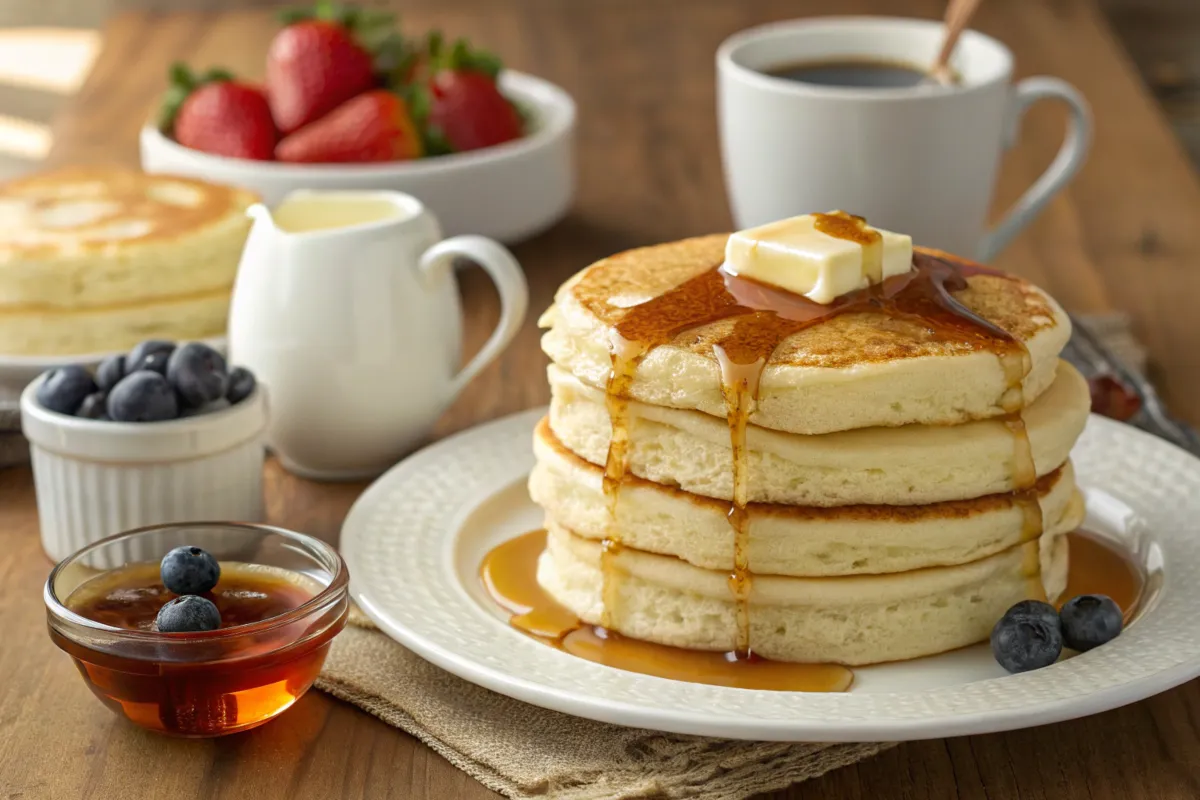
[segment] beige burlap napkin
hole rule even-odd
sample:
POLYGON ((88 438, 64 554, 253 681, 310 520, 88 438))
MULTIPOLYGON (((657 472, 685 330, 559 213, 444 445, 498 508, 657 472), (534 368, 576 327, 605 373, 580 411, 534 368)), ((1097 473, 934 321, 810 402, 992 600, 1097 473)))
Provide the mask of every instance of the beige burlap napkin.
POLYGON ((891 744, 795 744, 739 741, 670 734, 600 723, 538 708, 483 689, 433 666, 378 631, 356 608, 346 629, 335 641, 316 686, 415 736, 466 773, 508 798, 554 800, 620 800, 643 798, 702 800, 737 800, 788 786, 874 755, 891 744))

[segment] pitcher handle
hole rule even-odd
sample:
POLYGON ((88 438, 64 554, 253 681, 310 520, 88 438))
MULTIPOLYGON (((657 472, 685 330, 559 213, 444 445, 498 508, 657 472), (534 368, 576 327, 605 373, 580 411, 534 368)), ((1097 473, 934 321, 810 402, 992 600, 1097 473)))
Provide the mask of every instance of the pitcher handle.
POLYGON ((1056 156, 1050 165, 984 237, 977 254, 978 261, 988 262, 1040 213, 1042 209, 1074 176, 1085 161, 1090 143, 1092 125, 1089 107, 1083 97, 1073 86, 1057 78, 1045 77, 1033 77, 1022 80, 1015 86, 1010 113, 1007 145, 1015 144, 1021 119, 1028 108, 1041 99, 1056 99, 1065 103, 1071 112, 1065 138, 1056 156))
POLYGON ((526 315, 528 304, 528 288, 522 269, 513 255, 502 245, 485 237, 474 235, 463 235, 444 240, 430 247, 421 257, 419 266, 422 273, 429 275, 452 269, 454 258, 465 257, 484 269, 497 287, 501 305, 499 322, 483 346, 451 381, 448 402, 452 402, 471 380, 506 348, 519 330, 526 315))

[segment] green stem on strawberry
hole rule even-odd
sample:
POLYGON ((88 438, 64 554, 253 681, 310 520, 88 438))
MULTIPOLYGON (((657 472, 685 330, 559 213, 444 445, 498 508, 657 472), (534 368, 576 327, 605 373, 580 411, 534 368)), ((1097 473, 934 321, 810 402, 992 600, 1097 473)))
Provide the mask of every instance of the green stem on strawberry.
POLYGON ((432 99, 428 88, 420 83, 406 83, 391 90, 403 99, 422 139, 424 155, 428 156, 449 154, 455 151, 440 129, 429 124, 429 115, 432 99))
POLYGON ((344 28, 352 34, 358 44, 372 54, 376 54, 384 42, 396 36, 396 16, 388 12, 334 3, 327 0, 321 0, 309 8, 292 8, 281 11, 278 16, 284 26, 307 20, 317 20, 334 23, 344 28))
POLYGON ((158 117, 158 126, 167 136, 173 136, 175 120, 183 103, 192 92, 206 84, 234 80, 234 75, 228 70, 218 67, 213 67, 200 74, 194 73, 184 62, 176 62, 168 69, 169 87, 164 94, 158 117))
POLYGON ((495 80, 502 68, 502 62, 497 56, 489 51, 473 48, 465 38, 456 39, 450 47, 446 47, 440 31, 435 31, 430 34, 428 47, 431 67, 431 73, 441 70, 467 70, 483 73, 495 80))

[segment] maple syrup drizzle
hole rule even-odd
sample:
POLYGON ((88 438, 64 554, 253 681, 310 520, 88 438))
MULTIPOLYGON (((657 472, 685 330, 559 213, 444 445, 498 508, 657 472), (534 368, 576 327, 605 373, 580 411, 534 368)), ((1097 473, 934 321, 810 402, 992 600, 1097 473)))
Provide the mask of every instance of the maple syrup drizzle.
POLYGON ((762 690, 824 692, 845 691, 853 681, 853 672, 841 665, 788 663, 729 652, 687 650, 629 638, 604 627, 587 625, 557 603, 536 581, 536 561, 546 545, 546 531, 535 530, 502 543, 487 554, 480 568, 481 579, 490 596, 502 607, 511 613, 510 625, 544 643, 589 661, 636 673, 703 684, 762 690))
MULTIPOLYGON (((781 691, 846 691, 854 678, 851 669, 833 664, 808 664, 774 661, 751 654, 689 650, 633 639, 600 626, 586 625, 539 586, 536 577, 538 558, 546 547, 546 531, 534 530, 498 545, 486 555, 480 567, 481 580, 492 599, 511 614, 510 625, 541 642, 584 659, 631 672, 703 684, 781 691)), ((1127 623, 1137 613, 1146 578, 1129 556, 1082 530, 1067 534, 1070 553, 1068 583, 1059 603, 1081 594, 1106 594, 1122 608, 1127 623)), ((1025 570, 1037 576, 1038 545, 1035 541, 1024 545, 1025 570)))
POLYGON ((666 293, 630 308, 609 332, 611 366, 606 386, 606 405, 610 422, 610 440, 606 456, 602 485, 608 511, 607 528, 601 551, 602 599, 602 625, 613 628, 619 596, 613 559, 623 545, 616 517, 620 488, 627 471, 629 434, 629 393, 638 365, 652 349, 668 342, 675 336, 691 328, 745 312, 725 291, 721 277, 713 270, 695 277, 666 293))
MULTIPOLYGON (((694 329, 732 318, 730 332, 711 345, 720 369, 732 453, 733 493, 728 517, 733 533, 734 562, 729 583, 737 605, 737 652, 749 655, 749 598, 752 579, 748 561, 748 483, 745 436, 747 421, 757 406, 761 373, 777 346, 787 337, 844 313, 873 312, 918 321, 933 337, 996 353, 1006 377, 1006 388, 1000 402, 1014 440, 1014 496, 1024 515, 1024 540, 1035 539, 1042 531, 1041 511, 1035 488, 1037 476, 1021 411, 1024 405, 1023 382, 1032 364, 1024 344, 1001 328, 964 307, 951 293, 964 290, 971 275, 1009 276, 981 265, 949 261, 927 253, 914 253, 914 270, 882 280, 882 238, 859 217, 840 212, 815 215, 817 230, 860 243, 864 249, 864 267, 871 285, 824 304, 731 274, 718 265, 645 302, 629 307, 610 329, 611 368, 605 391, 611 430, 603 481, 609 519, 601 553, 603 626, 613 628, 618 591, 614 558, 623 544, 616 520, 620 489, 628 469, 629 425, 628 397, 638 365, 653 350, 694 329)), ((612 312, 605 298, 579 298, 601 318, 612 312)))
POLYGON ((728 514, 728 520, 734 533, 733 546, 733 568, 727 580, 735 599, 736 637, 735 652, 748 655, 750 651, 749 599, 752 579, 749 566, 749 515, 747 509, 749 498, 749 480, 746 456, 746 426, 753 406, 757 401, 758 385, 765 359, 761 357, 749 364, 741 364, 733 360, 721 344, 716 344, 713 349, 722 373, 722 389, 727 412, 733 465, 732 486, 732 500, 728 514))

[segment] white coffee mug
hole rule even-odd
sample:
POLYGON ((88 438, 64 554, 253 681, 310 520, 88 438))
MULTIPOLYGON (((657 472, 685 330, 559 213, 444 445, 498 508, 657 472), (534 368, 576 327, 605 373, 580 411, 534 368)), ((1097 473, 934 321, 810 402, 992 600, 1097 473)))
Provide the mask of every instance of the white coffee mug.
POLYGON ((974 31, 964 32, 950 64, 961 80, 950 87, 929 84, 905 88, 837 87, 804 83, 765 74, 783 66, 843 59, 876 60, 917 66, 933 64, 945 29, 939 21, 877 17, 827 17, 770 24, 736 34, 723 43, 717 53, 720 134, 726 182, 736 225, 745 228, 799 214, 840 209, 864 216, 876 226, 913 235, 914 242, 987 261, 1000 251, 1076 173, 1087 155, 1091 126, 1087 104, 1074 88, 1059 79, 1034 76, 1011 86, 1013 56, 999 41, 974 31), (1015 141, 1021 116, 1033 102, 1047 97, 1064 101, 1072 112, 1066 137, 1055 159, 992 230, 985 228, 1001 151, 1015 141))
POLYGON ((381 473, 426 437, 439 415, 481 369, 501 353, 522 325, 528 301, 526 282, 518 262, 500 244, 480 236, 461 236, 443 240, 438 222, 417 198, 396 192, 303 192, 292 193, 273 211, 260 204, 249 209, 255 222, 239 265, 229 326, 230 362, 251 369, 267 390, 269 409, 267 443, 287 470, 305 477, 327 480, 359 479, 381 473), (454 274, 455 258, 466 257, 487 271, 499 290, 501 311, 499 323, 480 351, 460 370, 462 316, 454 274))

